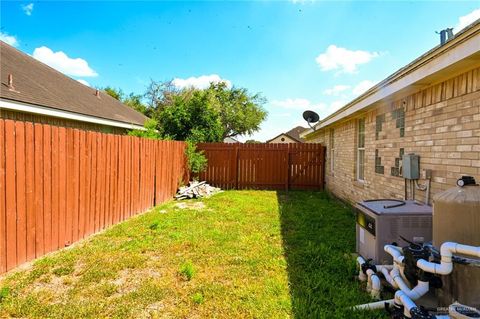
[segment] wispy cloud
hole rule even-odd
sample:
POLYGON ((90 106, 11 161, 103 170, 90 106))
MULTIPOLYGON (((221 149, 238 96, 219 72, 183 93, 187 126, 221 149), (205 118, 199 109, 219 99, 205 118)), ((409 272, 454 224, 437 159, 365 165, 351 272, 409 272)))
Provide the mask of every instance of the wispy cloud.
POLYGON ((341 73, 355 73, 359 65, 368 63, 373 59, 380 56, 380 53, 376 52, 372 52, 359 50, 351 50, 334 45, 330 45, 326 50, 326 51, 317 56, 315 60, 320 67, 322 71, 338 70, 341 73))
POLYGON ((323 93, 324 95, 333 96, 337 96, 343 92, 344 92, 350 89, 352 87, 349 85, 335 85, 334 87, 324 90, 323 93))
POLYGON ((0 31, 0 40, 14 47, 18 47, 19 43, 16 37, 0 31))
POLYGON ((84 85, 89 86, 90 88, 91 85, 85 80, 81 79, 77 79, 77 81, 84 85))
POLYGON ((63 73, 71 76, 88 77, 94 77, 99 75, 89 66, 87 61, 81 58, 70 58, 63 51, 53 52, 49 47, 41 46, 43 47, 36 48, 33 53, 33 57, 38 60, 54 68, 63 73))
POLYGON ((352 91, 353 95, 357 96, 365 92, 379 82, 377 81, 363 80, 355 86, 353 87, 352 91))
POLYGON ((313 103, 309 100, 304 98, 286 98, 288 99, 280 100, 274 100, 270 103, 272 106, 287 109, 308 110, 306 109, 314 110, 318 110, 323 108, 327 105, 323 103, 316 103, 318 104, 313 103))
POLYGON ((287 109, 291 109, 298 110, 300 114, 307 110, 312 110, 318 113, 321 118, 326 116, 334 112, 346 104, 346 100, 342 99, 335 100, 330 103, 315 103, 307 99, 303 98, 289 98, 282 100, 274 100, 270 103, 273 107, 287 109))
POLYGON ((210 75, 204 75, 197 77, 192 77, 185 79, 179 78, 175 78, 172 82, 174 86, 181 89, 188 88, 205 89, 209 87, 211 83, 218 83, 222 82, 226 83, 227 87, 231 87, 231 83, 229 80, 223 79, 217 74, 212 74, 210 75))
POLYGON ((22 9, 27 16, 31 16, 32 13, 34 8, 34 3, 28 3, 30 4, 22 5, 22 9))
POLYGON ((459 17, 459 20, 453 31, 456 33, 463 29, 475 21, 479 19, 480 19, 480 8, 479 8, 463 16, 459 17))

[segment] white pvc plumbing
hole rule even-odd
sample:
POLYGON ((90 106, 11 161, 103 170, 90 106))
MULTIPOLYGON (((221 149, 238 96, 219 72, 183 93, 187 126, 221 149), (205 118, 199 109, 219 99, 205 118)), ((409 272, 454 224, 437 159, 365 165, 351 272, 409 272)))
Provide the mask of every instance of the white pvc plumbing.
POLYGON ((400 274, 400 272, 398 268, 394 268, 391 272, 390 274, 395 283, 397 284, 398 288, 410 298, 414 300, 416 300, 420 298, 424 295, 429 291, 429 283, 424 281, 418 281, 417 286, 416 286, 412 289, 409 288, 400 274))
POLYGON ((365 262, 364 258, 360 256, 356 258, 360 268, 359 273, 359 278, 362 282, 363 281, 367 280, 367 291, 371 293, 372 298, 376 299, 380 299, 381 283, 379 278, 376 274, 372 269, 368 269, 365 275, 363 272, 361 268, 361 267, 365 262))
POLYGON ((385 245, 384 248, 385 251, 393 257, 394 263, 402 264, 404 259, 403 253, 399 247, 392 245, 385 245))
POLYGON ((442 275, 447 275, 451 273, 453 269, 453 264, 452 259, 453 253, 461 254, 480 258, 480 246, 478 247, 460 244, 452 242, 446 242, 441 245, 440 253, 441 255, 441 263, 439 264, 427 261, 423 259, 419 259, 417 262, 417 267, 427 272, 442 275))

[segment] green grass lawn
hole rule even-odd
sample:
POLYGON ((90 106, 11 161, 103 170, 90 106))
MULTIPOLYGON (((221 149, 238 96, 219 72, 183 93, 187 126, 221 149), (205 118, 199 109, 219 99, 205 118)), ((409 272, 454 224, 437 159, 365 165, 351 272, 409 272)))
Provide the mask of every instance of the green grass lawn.
POLYGON ((381 318, 379 313, 350 313, 347 307, 369 301, 368 295, 362 292, 359 284, 355 280, 355 262, 351 254, 354 250, 354 216, 349 208, 319 192, 227 191, 201 201, 170 202, 156 208, 152 211, 115 226, 72 247, 40 259, 27 269, 10 274, 0 281, 0 316, 64 318, 243 318, 381 318))

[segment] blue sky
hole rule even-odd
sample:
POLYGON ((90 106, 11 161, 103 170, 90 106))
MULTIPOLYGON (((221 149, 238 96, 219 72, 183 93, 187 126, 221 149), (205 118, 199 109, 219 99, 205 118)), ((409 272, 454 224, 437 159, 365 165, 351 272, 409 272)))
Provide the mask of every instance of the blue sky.
POLYGON ((1 1, 1 39, 78 80, 85 81, 92 87, 108 85, 121 88, 125 92, 143 93, 150 79, 161 80, 176 79, 177 86, 190 85, 201 86, 211 80, 225 80, 233 85, 248 88, 252 93, 260 92, 267 98, 269 117, 254 138, 264 141, 297 125, 305 125, 300 113, 306 109, 316 110, 323 117, 334 111, 376 82, 384 78, 439 43, 439 36, 434 32, 449 27, 460 28, 480 16, 480 1, 454 2, 334 2, 316 1, 166 2, 140 1, 133 2, 15 1, 1 1))

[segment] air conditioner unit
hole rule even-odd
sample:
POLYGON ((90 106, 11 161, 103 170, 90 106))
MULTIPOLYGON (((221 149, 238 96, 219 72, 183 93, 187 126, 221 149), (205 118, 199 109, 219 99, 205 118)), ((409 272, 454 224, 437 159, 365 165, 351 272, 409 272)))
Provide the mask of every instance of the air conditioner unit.
POLYGON ((382 199, 380 200, 369 200, 357 203, 355 207, 356 211, 356 238, 357 252, 366 259, 372 259, 375 264, 392 264, 392 258, 389 254, 385 253, 383 248, 385 244, 390 244, 395 242, 402 246, 408 245, 400 238, 402 237, 410 241, 421 243, 432 241, 432 207, 415 201, 406 200, 382 199))

